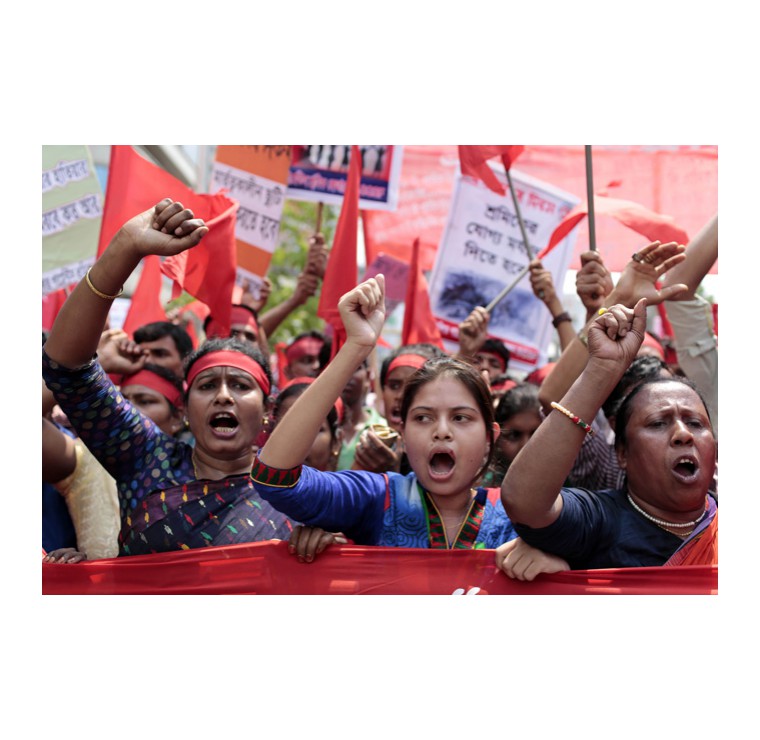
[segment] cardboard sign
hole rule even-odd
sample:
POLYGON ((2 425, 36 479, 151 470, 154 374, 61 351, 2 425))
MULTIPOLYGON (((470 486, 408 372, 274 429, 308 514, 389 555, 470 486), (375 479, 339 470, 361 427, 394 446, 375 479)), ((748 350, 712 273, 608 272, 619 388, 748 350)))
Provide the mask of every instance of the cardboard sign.
MULTIPOLYGON (((476 306, 486 306, 525 269, 535 254, 545 247, 555 228, 569 211, 579 202, 577 198, 514 170, 510 170, 531 253, 526 249, 505 174, 495 171, 508 193, 500 196, 478 181, 458 175, 447 225, 439 248, 430 282, 431 306, 448 350, 456 351, 458 344, 458 326, 476 306)), ((548 346, 554 331, 550 313, 543 302, 533 295, 528 274, 492 309, 488 335, 504 341, 511 353, 510 369, 529 372, 546 363, 548 346)), ((561 292, 576 235, 572 232, 541 261, 552 274, 555 288, 561 292)))

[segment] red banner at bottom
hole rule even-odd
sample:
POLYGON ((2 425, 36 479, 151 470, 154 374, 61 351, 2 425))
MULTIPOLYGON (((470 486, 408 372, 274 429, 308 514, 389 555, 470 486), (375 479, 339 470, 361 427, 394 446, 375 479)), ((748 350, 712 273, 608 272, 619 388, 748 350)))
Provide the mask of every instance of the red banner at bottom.
POLYGON ((301 563, 289 553, 285 541, 265 542, 90 561, 74 564, 42 563, 42 594, 85 594, 178 595, 201 594, 322 595, 373 594, 398 595, 536 595, 626 594, 631 595, 717 595, 717 566, 650 567, 577 571, 540 575, 532 582, 514 581, 495 568, 494 550, 461 550, 457 551, 349 546, 331 546, 311 564, 301 563))

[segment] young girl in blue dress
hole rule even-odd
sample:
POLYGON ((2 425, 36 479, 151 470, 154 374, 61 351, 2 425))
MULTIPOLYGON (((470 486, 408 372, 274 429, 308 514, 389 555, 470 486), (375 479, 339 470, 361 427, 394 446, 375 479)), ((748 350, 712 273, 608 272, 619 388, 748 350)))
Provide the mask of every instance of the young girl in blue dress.
POLYGON ((324 473, 303 464, 318 428, 354 371, 373 350, 385 320, 383 275, 379 275, 360 284, 341 298, 338 308, 346 330, 346 340, 335 357, 278 424, 254 463, 252 478, 259 494, 278 510, 308 526, 343 533, 356 544, 451 549, 493 548, 517 537, 495 490, 475 486, 490 460, 499 429, 493 418, 493 404, 487 384, 472 366, 447 356, 429 361, 407 380, 401 410, 403 421, 402 434, 411 469, 409 475, 352 470, 324 473))

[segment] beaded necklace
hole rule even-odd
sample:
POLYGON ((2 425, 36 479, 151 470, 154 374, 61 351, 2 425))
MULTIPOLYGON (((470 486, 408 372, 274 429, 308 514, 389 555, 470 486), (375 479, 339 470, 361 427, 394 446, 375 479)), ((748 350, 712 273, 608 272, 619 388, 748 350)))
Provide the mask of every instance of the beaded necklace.
MULTIPOLYGON (((636 504, 629 493, 626 493, 628 500, 634 509, 646 518, 661 527, 668 527, 678 529, 692 527, 692 529, 703 520, 707 513, 707 503, 703 512, 698 518, 692 521, 683 523, 674 523, 659 519, 649 514, 636 504)), ((708 500, 705 496, 705 503, 708 500)), ((684 534, 690 534, 690 532, 684 534)))

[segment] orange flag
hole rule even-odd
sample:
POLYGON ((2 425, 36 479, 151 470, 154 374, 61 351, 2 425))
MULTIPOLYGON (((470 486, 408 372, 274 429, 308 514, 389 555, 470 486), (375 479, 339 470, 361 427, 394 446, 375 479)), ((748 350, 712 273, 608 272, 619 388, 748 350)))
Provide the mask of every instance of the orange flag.
POLYGON ((356 286, 358 270, 357 263, 357 243, 359 208, 359 194, 361 174, 361 155, 357 146, 352 144, 345 192, 331 250, 329 255, 317 310, 317 314, 333 327, 332 348, 333 357, 345 341, 345 332, 338 309, 338 303, 341 297, 356 286))
POLYGON ((522 153, 525 147, 521 145, 458 145, 461 173, 480 180, 493 191, 501 195, 506 195, 506 191, 488 165, 487 160, 500 155, 505 168, 509 170, 517 157, 522 153))
POLYGON ((441 335, 431 309, 427 282, 419 264, 420 241, 418 237, 414 242, 412 253, 412 259, 409 271, 405 302, 404 317, 401 341, 402 345, 417 343, 430 343, 444 349, 441 335))
POLYGON ((167 258, 161 265, 161 271, 175 281, 175 297, 183 289, 208 306, 220 322, 229 325, 236 266, 234 228, 238 203, 223 194, 198 194, 163 169, 147 161, 129 146, 117 145, 111 147, 109 171, 98 250, 99 257, 120 227, 133 216, 150 208, 164 198, 170 197, 193 211, 195 217, 204 219, 210 230, 198 246, 179 255, 167 258))

